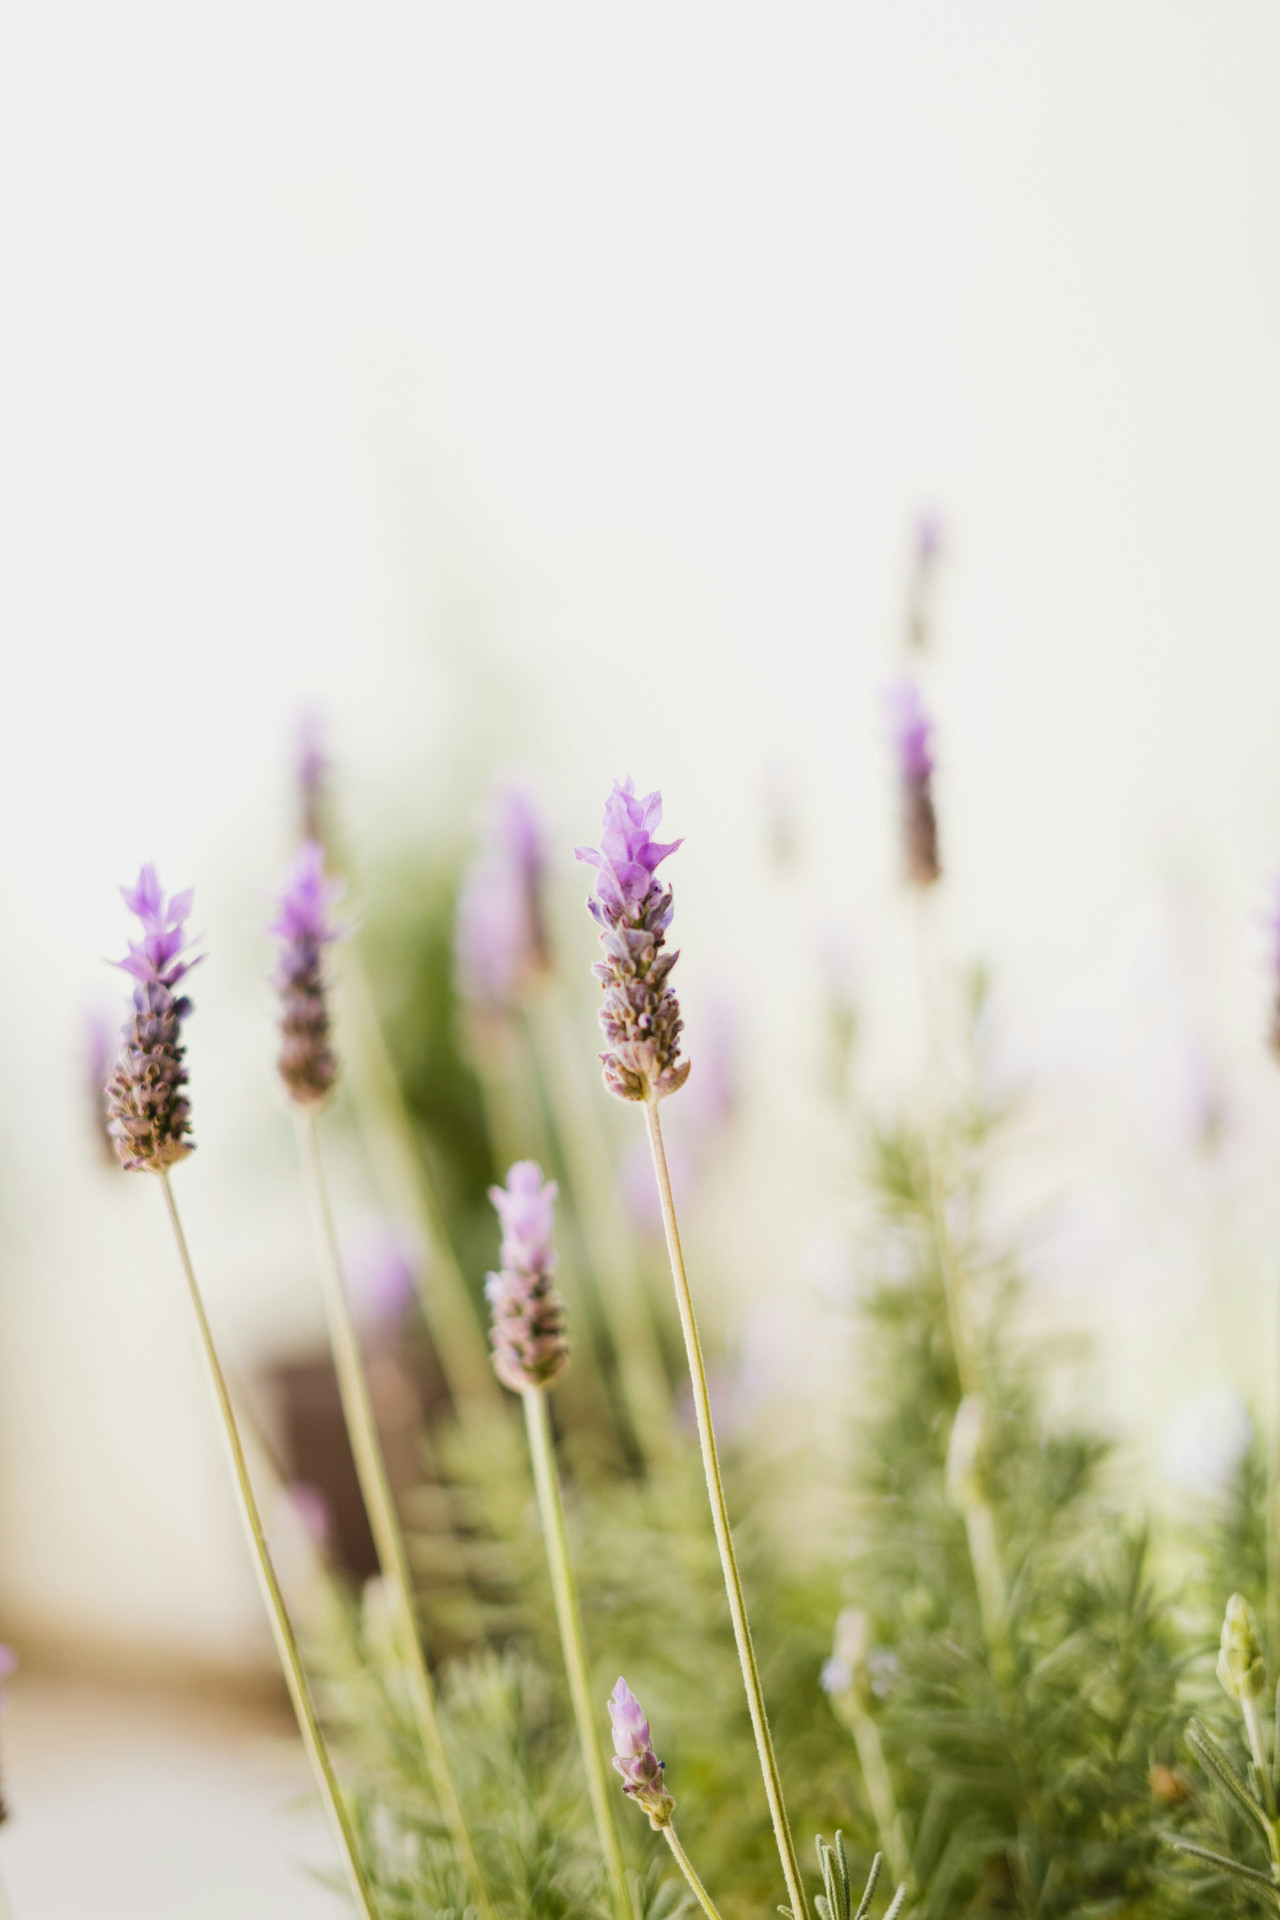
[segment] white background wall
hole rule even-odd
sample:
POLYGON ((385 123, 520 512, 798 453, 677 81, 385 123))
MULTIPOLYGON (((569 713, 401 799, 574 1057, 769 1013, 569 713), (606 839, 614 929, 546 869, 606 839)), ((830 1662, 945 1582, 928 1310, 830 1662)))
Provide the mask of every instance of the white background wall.
POLYGON ((724 980, 742 1002, 757 1115, 742 1153, 754 1204, 727 1210, 760 1278, 806 1298, 808 1248, 842 1229, 806 1080, 815 946, 833 920, 853 930, 878 1072, 902 1027, 890 802, 877 699, 892 660, 910 517, 922 501, 944 510, 951 539, 936 694, 954 948, 996 958, 1010 1059, 1038 1077, 1039 1185, 1070 1192, 1037 1243, 1038 1269, 1105 1334, 1112 1411, 1152 1434, 1189 1389, 1261 1384, 1257 1284, 1279 1235, 1280 1088, 1257 1043, 1267 1015, 1263 914, 1280 853, 1280 357, 1280 125, 1274 109, 1280 21, 1267 5, 1108 0, 1108 4, 583 4, 341 7, 233 0, 215 10, 46 4, 11 18, 0 73, 4 246, 0 767, 0 1063, 0 1612, 230 1654, 258 1630, 153 1193, 98 1172, 83 1117, 83 1008, 118 991, 101 965, 124 933, 115 884, 153 856, 174 885, 195 881, 210 951, 191 1035, 201 1153, 180 1177, 218 1322, 242 1362, 310 1323, 314 1308, 272 1058, 257 922, 286 840, 284 741, 300 699, 328 705, 364 859, 422 829, 466 824, 495 763, 529 768, 567 845, 588 836, 610 775, 628 768, 668 792, 690 1013, 724 980), (791 891, 765 877, 759 845, 766 778, 791 777, 809 853, 791 891), (1229 1075, 1229 1150, 1190 1179, 1185 1172, 1198 1058, 1229 1075))

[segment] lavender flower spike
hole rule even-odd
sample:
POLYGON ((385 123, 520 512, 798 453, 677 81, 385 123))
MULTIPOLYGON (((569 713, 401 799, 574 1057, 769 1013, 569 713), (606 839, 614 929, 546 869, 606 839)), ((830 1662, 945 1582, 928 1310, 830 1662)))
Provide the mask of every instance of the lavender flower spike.
POLYGON ((934 759, 932 747, 933 726, 914 681, 902 679, 889 690, 890 719, 898 758, 902 797, 907 876, 913 885, 923 888, 935 884, 941 877, 937 821, 932 790, 934 759))
POLYGON ((458 982, 465 997, 477 1006, 500 1010, 511 1006, 550 969, 551 959, 544 901, 546 864, 540 825, 529 799, 518 787, 502 788, 494 802, 488 843, 467 872, 459 897, 455 941, 458 982))
POLYGON ((615 1756, 612 1764, 623 1780, 623 1790, 648 1814, 652 1828, 659 1830, 669 1827, 676 1803, 664 1784, 664 1763, 657 1758, 652 1745, 649 1724, 638 1701, 621 1676, 608 1702, 612 1725, 615 1756))
POLYGON ((682 1022, 676 997, 666 981, 679 955, 662 951, 672 915, 672 892, 655 878, 656 868, 683 842, 659 843, 650 833, 661 821, 662 801, 658 791, 640 800, 631 779, 615 784, 606 804, 600 849, 576 848, 577 858, 597 868, 596 895, 588 907, 601 928, 600 941, 607 957, 593 968, 605 991, 599 1020, 610 1050, 601 1055, 606 1086, 620 1099, 656 1101, 685 1084, 690 1062, 678 1063, 682 1022))
POLYGON ((330 922, 330 910, 343 890, 343 883, 326 879, 324 850, 317 841, 307 840, 300 849, 277 899, 278 914, 268 930, 284 943, 275 980, 281 999, 282 1048, 277 1066, 291 1098, 302 1107, 318 1107, 328 1098, 337 1077, 337 1061, 331 1043, 331 1025, 324 965, 324 947, 341 937, 342 930, 330 922))
POLYGON ((180 1024, 192 1010, 190 999, 173 991, 199 959, 186 956, 188 941, 185 925, 194 898, 190 889, 166 901, 154 866, 144 865, 134 888, 120 889, 126 905, 142 924, 142 941, 130 944, 127 958, 117 964, 134 979, 133 1014, 122 1031, 120 1050, 105 1091, 108 1130, 124 1169, 163 1173, 194 1150, 190 1136, 189 1103, 184 1092, 187 1080, 180 1024))
POLYGON ((549 1387, 568 1366, 569 1348, 562 1303, 554 1285, 555 1256, 551 1244, 557 1186, 544 1180, 538 1163, 524 1160, 511 1167, 505 1187, 491 1187, 489 1196, 498 1213, 502 1229, 499 1272, 488 1274, 485 1291, 494 1315, 491 1333, 494 1368, 503 1384, 516 1392, 549 1387))

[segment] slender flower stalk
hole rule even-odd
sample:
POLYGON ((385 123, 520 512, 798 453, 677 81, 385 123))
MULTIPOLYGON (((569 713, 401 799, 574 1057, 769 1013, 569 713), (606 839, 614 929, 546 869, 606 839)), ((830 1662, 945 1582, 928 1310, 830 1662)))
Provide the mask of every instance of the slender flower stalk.
POLYGON ((408 1551, 395 1506, 356 1328, 343 1278, 316 1119, 336 1083, 337 1064, 331 1043, 324 952, 341 935, 330 914, 343 887, 325 877, 323 851, 315 841, 303 845, 279 898, 279 915, 272 928, 284 945, 276 982, 281 992, 283 1045, 279 1070, 294 1107, 308 1203, 340 1396, 361 1490, 394 1617, 396 1639, 413 1716, 440 1809, 482 1920, 491 1920, 492 1909, 449 1764, 434 1690, 423 1647, 408 1551))
POLYGON ((672 915, 672 893, 655 877, 657 868, 681 843, 659 843, 650 831, 661 823, 662 802, 658 792, 639 800, 630 779, 615 786, 606 805, 600 849, 579 848, 578 857, 597 869, 596 896, 588 905, 599 926, 605 960, 594 969, 605 991, 600 1023, 609 1049, 601 1056, 606 1087, 618 1097, 643 1103, 673 1281, 690 1374, 701 1455, 736 1644, 777 1847, 795 1920, 807 1920, 808 1909, 784 1800, 733 1542, 714 1432, 707 1375, 681 1245, 659 1115, 659 1101, 685 1084, 690 1064, 679 1062, 681 1017, 669 977, 678 955, 663 950, 672 915))
POLYGON ((612 1765, 622 1778, 624 1791, 648 1815, 652 1828, 661 1832, 694 1894, 709 1920, 720 1920, 718 1912, 678 1838, 672 1821, 676 1802, 665 1785, 665 1764, 654 1753, 648 1719, 624 1678, 620 1677, 608 1702, 611 1717, 615 1754, 612 1765))
POLYGON ((313 1702, 297 1642, 270 1555, 261 1516, 251 1482, 229 1392, 208 1322, 167 1170, 161 1170, 163 1191, 199 1334, 209 1382, 218 1411, 241 1512, 282 1667, 303 1740, 346 1865, 358 1907, 368 1920, 377 1920, 377 1910, 361 1857, 359 1844, 342 1795, 313 1702))
POLYGON ((594 1819, 607 1871, 617 1920, 635 1920, 635 1911, 607 1785, 603 1755, 592 1706, 585 1638, 547 1404, 547 1391, 562 1375, 570 1358, 563 1309, 554 1285, 555 1257, 551 1244, 556 1185, 543 1180, 539 1166, 527 1160, 511 1167, 506 1187, 489 1192, 503 1227, 499 1271, 488 1276, 486 1291, 494 1315, 491 1336, 495 1372, 504 1385, 521 1397, 561 1645, 594 1819))
POLYGON ((910 1873, 910 1855, 905 1828, 873 1710, 874 1688, 868 1659, 870 1622, 864 1611, 846 1608, 837 1618, 833 1654, 822 1670, 821 1683, 836 1713, 852 1733, 864 1781, 883 1850, 898 1881, 906 1881, 910 1873))
POLYGON ((173 990, 197 962, 187 955, 186 921, 193 901, 189 891, 166 901, 154 868, 144 866, 134 889, 121 889, 126 904, 142 923, 143 937, 121 965, 136 981, 132 1016, 123 1030, 120 1053, 107 1089, 110 1131, 125 1170, 158 1173, 196 1323, 208 1379, 220 1421, 241 1515, 299 1729, 348 1874, 357 1905, 367 1920, 378 1919, 355 1835, 314 1706, 293 1629, 272 1562, 229 1391, 203 1303, 169 1177, 169 1169, 192 1150, 181 1027, 192 1006, 173 990))

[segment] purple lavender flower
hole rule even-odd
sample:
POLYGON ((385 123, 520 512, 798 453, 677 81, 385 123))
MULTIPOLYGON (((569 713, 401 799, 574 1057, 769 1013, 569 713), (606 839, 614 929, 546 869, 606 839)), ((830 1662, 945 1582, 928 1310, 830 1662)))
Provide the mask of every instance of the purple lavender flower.
POLYGON ((659 843, 650 833, 661 821, 662 801, 657 791, 639 800, 631 779, 615 784, 605 808, 601 848, 576 848, 577 858, 597 868, 596 897, 588 907, 601 928, 600 941, 607 958, 593 968, 605 991, 599 1020, 610 1050, 601 1055, 606 1086, 620 1099, 657 1100, 683 1086, 690 1063, 677 1064, 682 1026, 678 1002, 667 980, 679 954, 662 951, 672 915, 672 893, 655 878, 656 868, 683 843, 659 843))
POLYGON ((189 889, 166 902, 154 866, 144 865, 134 888, 120 889, 127 908, 140 920, 144 936, 118 965, 135 980, 132 1015, 122 1032, 119 1054, 106 1088, 108 1129, 125 1170, 165 1171, 192 1151, 181 1025, 193 1008, 185 994, 175 997, 174 990, 200 957, 186 957, 188 938, 185 925, 194 897, 189 889))
POLYGON ((922 888, 935 884, 941 877, 936 813, 932 793, 934 758, 932 748, 933 727, 915 683, 906 677, 889 688, 888 701, 891 727, 899 763, 907 873, 910 883, 922 888))
POLYGON ((494 1316, 491 1332, 494 1368, 503 1384, 517 1392, 550 1386, 562 1374, 570 1359, 563 1306, 554 1284, 555 1256, 551 1244, 557 1188, 555 1182, 544 1182, 537 1162, 522 1161, 511 1167, 505 1187, 491 1187, 489 1195, 501 1222, 500 1271, 487 1275, 485 1291, 494 1316))
POLYGON ((455 945, 459 982, 465 996, 477 1005, 506 1008, 551 965, 544 904, 545 856, 540 826, 527 795, 515 787, 507 787, 495 799, 488 842, 466 876, 459 898, 455 945))
POLYGON ((302 1107, 317 1107, 328 1098, 337 1076, 337 1061, 331 1043, 331 1028, 323 949, 343 934, 330 920, 330 909, 344 890, 343 883, 326 878, 324 850, 317 840, 308 840, 300 849, 277 898, 278 915, 268 930, 283 942, 275 983, 281 998, 282 1050, 277 1064, 291 1098, 302 1107))
POLYGON ((611 1719, 615 1754, 612 1764, 622 1777, 624 1792, 635 1800, 648 1815, 653 1829, 660 1830, 670 1825, 676 1803, 664 1784, 664 1763, 657 1758, 652 1745, 649 1724, 637 1699, 621 1676, 608 1702, 611 1719))

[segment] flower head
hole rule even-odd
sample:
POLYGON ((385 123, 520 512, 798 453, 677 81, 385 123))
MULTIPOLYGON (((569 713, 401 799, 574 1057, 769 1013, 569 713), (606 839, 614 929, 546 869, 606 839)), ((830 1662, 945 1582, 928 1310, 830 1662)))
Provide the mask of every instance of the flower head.
POLYGON ((608 1701, 615 1753, 612 1764, 623 1780, 623 1791, 634 1799, 648 1815, 653 1829, 659 1830, 670 1825, 675 1803, 664 1783, 664 1763, 656 1757, 652 1744, 649 1724, 638 1701, 621 1676, 608 1701))
POLYGON ((487 842, 465 877, 459 896, 455 948, 459 984, 466 998, 478 1006, 507 1007, 551 964, 544 903, 545 861, 541 828, 528 796, 516 787, 506 787, 495 798, 487 842))
POLYGON ((517 1392, 550 1386, 568 1365, 569 1349, 562 1303, 554 1285, 555 1256, 551 1243, 557 1188, 555 1182, 544 1182, 538 1163, 528 1160, 511 1166, 505 1187, 492 1187, 489 1195, 501 1222, 500 1271, 487 1275, 485 1292, 492 1310, 491 1340, 495 1370, 503 1384, 517 1392))
POLYGON ((343 935, 331 918, 331 909, 344 890, 342 882, 327 879, 323 847, 311 839, 301 846, 277 898, 277 916, 267 930, 283 943, 275 980, 281 1001, 282 1050, 277 1065, 292 1099, 302 1107, 318 1106, 328 1097, 337 1078, 337 1061, 331 1045, 331 1025, 324 965, 324 948, 343 935))
POLYGON ((932 790, 935 763, 932 744, 933 727, 915 683, 905 677, 889 688, 888 705, 891 730, 899 766, 907 872, 909 880, 918 887, 931 886, 941 878, 937 822, 932 790))
POLYGON ((142 867, 135 887, 120 889, 126 904, 142 925, 142 940, 130 943, 126 958, 116 964, 134 979, 133 1014, 122 1031, 120 1050, 105 1091, 109 1132, 123 1166, 128 1170, 164 1171, 192 1152, 181 1024, 193 1008, 186 995, 174 996, 174 989, 203 956, 189 956, 185 924, 194 898, 190 889, 166 901, 154 866, 142 867))
POLYGON ((656 868, 683 842, 660 843, 651 832, 661 821, 662 801, 657 791, 640 800, 631 779, 615 784, 606 804, 600 848, 576 848, 577 858, 597 869, 596 897, 587 904, 598 924, 605 959, 594 968, 605 992, 599 1021, 610 1049, 601 1056, 606 1086, 621 1099, 658 1099, 684 1085, 690 1063, 678 1064, 682 1024, 678 1002, 667 981, 679 954, 664 952, 665 936, 672 917, 672 894, 656 877, 656 868))
POLYGON ((1256 1702, 1266 1690, 1267 1680, 1265 1660, 1250 1609, 1241 1594, 1234 1594, 1228 1601, 1221 1633, 1217 1675, 1224 1689, 1242 1705, 1256 1702))

